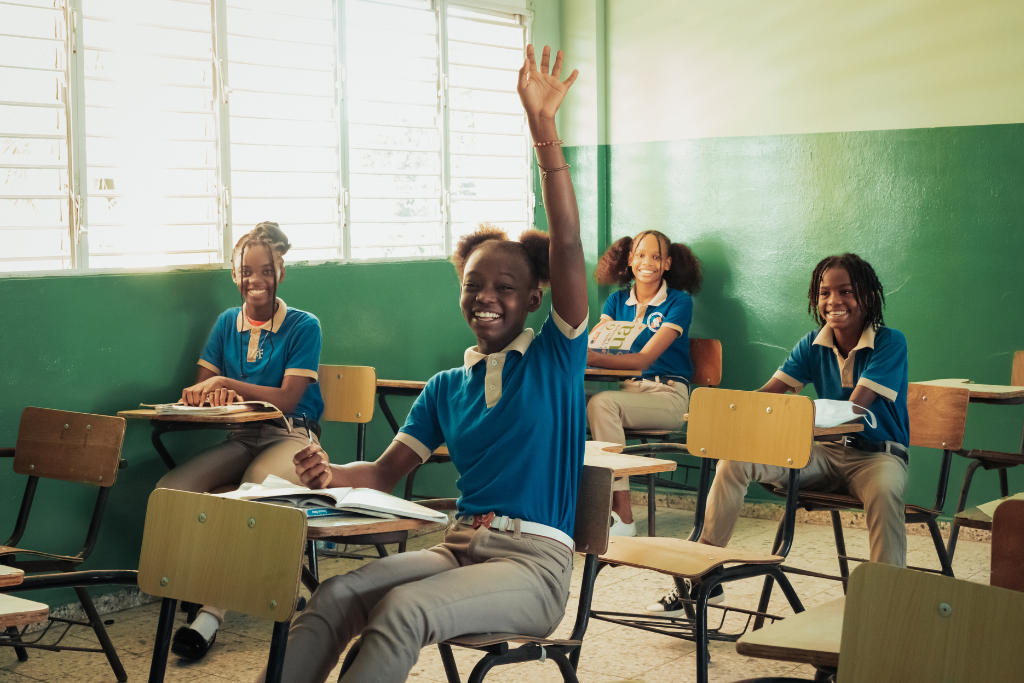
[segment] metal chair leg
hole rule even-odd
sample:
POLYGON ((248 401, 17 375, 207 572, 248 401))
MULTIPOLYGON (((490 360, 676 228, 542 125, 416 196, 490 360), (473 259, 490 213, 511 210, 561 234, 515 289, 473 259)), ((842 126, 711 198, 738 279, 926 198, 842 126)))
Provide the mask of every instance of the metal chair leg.
POLYGON ((176 605, 176 600, 165 597, 162 601, 149 678, 149 683, 163 683, 172 635, 176 605))
POLYGON ((548 657, 555 662, 559 669, 565 683, 579 683, 575 669, 567 657, 560 651, 552 649, 548 649, 548 657))
POLYGON ((950 534, 946 549, 947 556, 951 563, 953 558, 955 551, 959 533, 959 524, 956 519, 955 515, 965 509, 968 494, 974 474, 983 463, 979 460, 973 460, 968 467, 961 487, 961 491, 950 528, 950 534))
POLYGON ((1006 497, 1009 495, 1008 484, 1008 477, 1006 467, 998 469, 1000 488, 1000 497, 1006 497))
POLYGON ((457 666, 452 650, 451 646, 446 643, 439 643, 438 647, 448 683, 461 683, 461 681, 457 666))
POLYGON ((117 653, 115 648, 106 631, 102 619, 98 613, 92 600, 84 586, 74 588, 103 651, 118 681, 124 683, 127 679, 127 675, 117 653))
POLYGON ((846 558, 847 553, 846 551, 844 534, 841 522, 840 512, 834 510, 830 512, 837 552, 837 557, 839 562, 840 574, 842 578, 843 589, 845 594, 849 577, 849 564, 846 558))
POLYGON ((307 553, 309 571, 317 581, 319 580, 318 565, 318 561, 316 551, 316 544, 315 540, 310 539, 306 541, 306 555, 307 553))
POLYGON ((647 475, 648 493, 648 536, 653 538, 656 534, 656 494, 656 478, 654 473, 647 475))
POLYGON ((380 558, 384 558, 388 556, 388 552, 383 544, 376 544, 375 547, 377 551, 380 558))
POLYGON ((488 654, 479 661, 471 672, 468 683, 481 683, 489 671, 495 666, 497 657, 493 655, 488 654))
POLYGON ((412 501, 414 493, 414 484, 415 478, 421 465, 417 465, 406 477, 404 496, 405 500, 412 501))
POLYGON ((267 669, 266 683, 280 683, 283 675, 283 669, 290 626, 290 620, 283 622, 275 622, 274 624, 267 669))
POLYGON ((950 577, 954 576, 950 558, 943 543, 936 520, 929 515, 926 515, 924 521, 927 526, 933 541, 942 569, 942 574, 950 577))
MULTIPOLYGON (((18 628, 14 626, 11 626, 6 629, 6 633, 11 640, 16 641, 20 641, 20 632, 18 628)), ((19 661, 24 662, 28 660, 27 651, 25 648, 15 646, 14 649, 19 661)))

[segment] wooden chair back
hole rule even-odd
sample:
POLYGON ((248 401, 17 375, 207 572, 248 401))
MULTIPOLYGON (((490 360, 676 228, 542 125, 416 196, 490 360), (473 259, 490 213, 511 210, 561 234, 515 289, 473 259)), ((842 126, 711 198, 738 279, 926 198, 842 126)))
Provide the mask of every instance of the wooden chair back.
POLYGON ((111 487, 116 481, 126 424, 123 418, 30 407, 26 407, 22 413, 15 450, 13 469, 19 474, 105 487, 111 487))
POLYGON ((1024 668, 1024 649, 1020 646, 1024 627, 1024 594, 953 578, 876 563, 863 563, 852 572, 846 598, 837 683, 877 683, 881 681, 898 681, 902 683, 1017 683, 1024 668))
POLYGON ((694 370, 692 381, 695 384, 707 387, 716 387, 721 383, 722 373, 722 346, 720 341, 716 339, 707 339, 689 338, 689 351, 694 370))
POLYGON ((908 387, 908 405, 910 436, 910 445, 945 450, 957 450, 962 448, 970 393, 969 388, 947 387, 910 383, 908 387))
POLYGON ((1024 500, 1010 500, 1004 502, 997 507, 993 516, 992 528, 990 585, 1015 591, 1024 592, 1024 521, 1024 500))
POLYGON ((813 437, 814 412, 813 403, 808 397, 745 391, 705 388, 695 389, 690 399, 687 445, 691 455, 722 460, 732 460, 801 469, 808 463, 813 437))
POLYGON ((583 466, 575 514, 574 537, 577 552, 598 555, 607 551, 611 515, 613 470, 605 467, 583 466))
POLYGON ((1024 386, 1024 350, 1014 352, 1010 384, 1013 386, 1024 386))
POLYGON ((158 488, 149 497, 138 576, 139 589, 151 595, 202 604, 213 605, 278 622, 288 621, 294 613, 300 577, 306 530, 306 517, 302 510, 278 505, 228 499, 210 495, 158 488))
POLYGON ((364 366, 319 365, 319 382, 325 406, 322 421, 333 421, 351 423, 367 423, 372 419, 376 392, 376 373, 374 367, 364 366))

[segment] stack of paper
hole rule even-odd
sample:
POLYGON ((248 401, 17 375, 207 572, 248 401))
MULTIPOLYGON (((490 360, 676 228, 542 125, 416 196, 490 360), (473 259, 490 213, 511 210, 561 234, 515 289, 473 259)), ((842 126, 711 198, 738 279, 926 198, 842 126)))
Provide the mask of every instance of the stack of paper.
POLYGON ((208 405, 198 406, 187 406, 180 403, 152 404, 139 404, 145 408, 152 408, 159 414, 219 415, 255 411, 277 411, 276 407, 269 403, 261 401, 236 402, 225 406, 212 406, 208 405))

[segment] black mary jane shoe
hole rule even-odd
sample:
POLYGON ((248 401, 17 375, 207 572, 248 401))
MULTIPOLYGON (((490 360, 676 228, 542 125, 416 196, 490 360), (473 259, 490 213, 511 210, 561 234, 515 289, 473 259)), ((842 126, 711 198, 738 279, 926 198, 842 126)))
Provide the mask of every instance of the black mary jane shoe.
POLYGON ((216 640, 216 633, 208 640, 195 630, 184 625, 176 631, 172 639, 171 652, 185 659, 192 661, 198 661, 202 659, 216 640))

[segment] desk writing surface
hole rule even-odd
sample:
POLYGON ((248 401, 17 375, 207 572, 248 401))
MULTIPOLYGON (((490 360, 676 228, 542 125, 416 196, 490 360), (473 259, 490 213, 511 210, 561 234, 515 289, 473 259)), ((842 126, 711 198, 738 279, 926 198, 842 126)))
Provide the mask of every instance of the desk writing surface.
POLYGON ((745 634, 736 643, 737 652, 747 656, 809 664, 820 667, 838 668, 845 603, 845 596, 745 634))
POLYGON ((417 390, 422 391, 426 384, 426 381, 376 379, 376 385, 379 392, 383 392, 389 389, 410 390, 417 390))
POLYGON ((636 370, 629 370, 593 367, 587 367, 585 370, 585 379, 593 379, 596 377, 609 377, 619 379, 639 378, 643 372, 636 370))
POLYGON ((23 582, 24 574, 24 570, 7 566, 0 565, 0 586, 8 586, 17 585, 23 582))
POLYGON ((336 538, 368 534, 388 533, 398 531, 408 531, 430 527, 436 529, 442 529, 441 523, 415 519, 401 518, 391 520, 383 519, 377 519, 367 516, 336 516, 334 517, 313 517, 307 519, 307 539, 336 538))
POLYGON ((976 507, 959 512, 955 515, 955 519, 962 527, 986 530, 991 530, 992 526, 992 517, 976 507))
POLYGON ((585 445, 585 465, 590 466, 603 467, 612 469, 615 477, 636 476, 661 472, 675 471, 677 464, 671 460, 653 458, 635 455, 627 455, 621 453, 623 446, 613 443, 594 441, 587 441, 585 445))
POLYGON ((46 621, 49 617, 48 610, 48 605, 24 599, 8 594, 0 594, 0 628, 19 627, 46 621))
POLYGON ((283 417, 281 411, 249 411, 216 415, 206 415, 159 413, 154 409, 137 409, 117 412, 117 416, 128 419, 142 419, 172 422, 184 422, 218 424, 232 424, 271 420, 283 417))
POLYGON ((974 383, 967 379, 958 378, 954 379, 944 379, 914 382, 916 384, 961 388, 969 388, 971 400, 976 399, 1004 400, 1024 398, 1024 386, 992 385, 974 383))

